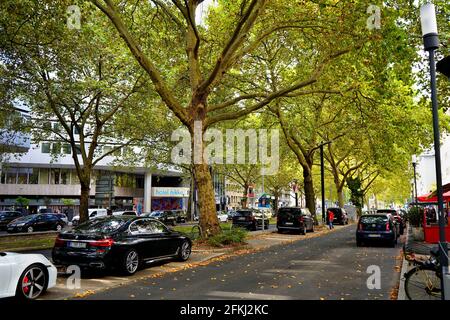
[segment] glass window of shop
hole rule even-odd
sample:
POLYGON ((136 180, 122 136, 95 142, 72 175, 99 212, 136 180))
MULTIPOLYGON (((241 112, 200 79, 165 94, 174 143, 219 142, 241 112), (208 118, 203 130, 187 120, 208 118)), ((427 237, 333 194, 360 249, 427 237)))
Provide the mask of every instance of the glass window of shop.
POLYGON ((28 184, 28 176, 29 168, 18 168, 17 171, 17 183, 20 184, 28 184))
POLYGON ((69 184, 70 178, 70 171, 66 169, 61 169, 60 172, 60 184, 66 185, 69 184))
POLYGON ((49 184, 49 169, 47 169, 41 168, 39 171, 39 184, 49 184))
POLYGON ((39 169, 37 168, 29 168, 28 183, 29 184, 38 184, 39 173, 39 169))
POLYGON ((16 184, 17 182, 17 168, 9 168, 7 169, 6 178, 6 184, 16 184))
POLYGON ((57 169, 50 169, 50 184, 54 184, 56 185, 60 184, 60 169, 56 168, 57 169))

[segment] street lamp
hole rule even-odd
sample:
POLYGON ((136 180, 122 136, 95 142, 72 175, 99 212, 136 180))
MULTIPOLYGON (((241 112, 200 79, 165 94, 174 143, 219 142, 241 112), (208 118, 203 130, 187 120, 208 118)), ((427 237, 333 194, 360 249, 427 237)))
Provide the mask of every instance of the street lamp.
POLYGON ((434 139, 436 178, 438 203, 439 225, 439 237, 440 259, 442 270, 441 284, 442 294, 442 299, 445 300, 445 278, 448 271, 447 246, 445 232, 445 217, 443 207, 442 176, 441 171, 440 138, 439 128, 438 107, 437 95, 436 74, 435 51, 439 46, 438 31, 434 4, 429 3, 424 5, 420 9, 420 15, 422 32, 424 44, 424 49, 428 51, 430 68, 431 84, 431 92, 434 139))
POLYGON ((418 156, 414 155, 412 157, 412 161, 414 176, 414 187, 413 196, 413 200, 416 204, 416 207, 418 202, 417 184, 416 175, 417 157, 418 156), (415 197, 414 195, 415 193, 415 197))
POLYGON ((293 190, 295 194, 295 207, 298 207, 298 181, 299 180, 295 179, 294 178, 293 183, 294 181, 293 190))

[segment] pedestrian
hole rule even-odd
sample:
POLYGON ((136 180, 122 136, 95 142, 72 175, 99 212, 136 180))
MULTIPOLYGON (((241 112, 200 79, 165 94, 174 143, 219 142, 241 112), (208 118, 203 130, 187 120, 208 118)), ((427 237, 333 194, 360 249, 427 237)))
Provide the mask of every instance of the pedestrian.
POLYGON ((333 229, 334 227, 333 225, 334 215, 333 211, 328 211, 329 213, 328 219, 329 221, 328 220, 329 224, 329 229, 333 229))

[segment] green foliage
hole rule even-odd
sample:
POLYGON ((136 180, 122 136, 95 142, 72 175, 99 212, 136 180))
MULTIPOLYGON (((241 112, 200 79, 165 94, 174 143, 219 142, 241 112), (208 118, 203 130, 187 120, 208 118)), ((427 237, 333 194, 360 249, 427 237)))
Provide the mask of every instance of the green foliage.
POLYGON ((209 238, 208 237, 208 242, 211 246, 220 247, 226 246, 228 245, 239 244, 244 243, 248 232, 247 230, 240 228, 233 228, 229 230, 224 230, 220 233, 209 238))
POLYGON ((350 200, 357 208, 361 209, 362 207, 362 203, 361 201, 364 194, 361 189, 361 180, 359 177, 353 178, 351 177, 347 179, 347 185, 351 192, 350 200))
POLYGON ((75 203, 76 202, 72 199, 63 199, 61 200, 64 205, 67 206, 73 206, 75 203))
POLYGON ((19 205, 19 206, 24 207, 28 206, 30 201, 28 198, 26 198, 19 196, 21 197, 16 198, 15 202, 19 205))
POLYGON ((423 221, 424 210, 422 207, 416 206, 414 206, 410 208, 407 214, 407 219, 411 225, 415 227, 419 227, 421 226, 423 221))

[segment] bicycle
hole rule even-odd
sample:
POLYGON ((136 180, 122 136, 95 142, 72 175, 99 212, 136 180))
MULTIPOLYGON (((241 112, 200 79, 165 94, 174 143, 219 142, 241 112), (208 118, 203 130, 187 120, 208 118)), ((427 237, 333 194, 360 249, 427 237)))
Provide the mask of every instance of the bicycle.
POLYGON ((406 295, 409 300, 441 300, 442 296, 441 285, 441 268, 439 258, 439 248, 435 247, 430 250, 430 256, 424 261, 417 260, 414 253, 406 253, 406 250, 404 246, 403 250, 406 259, 414 264, 416 266, 404 274, 405 280, 405 289, 406 295))

